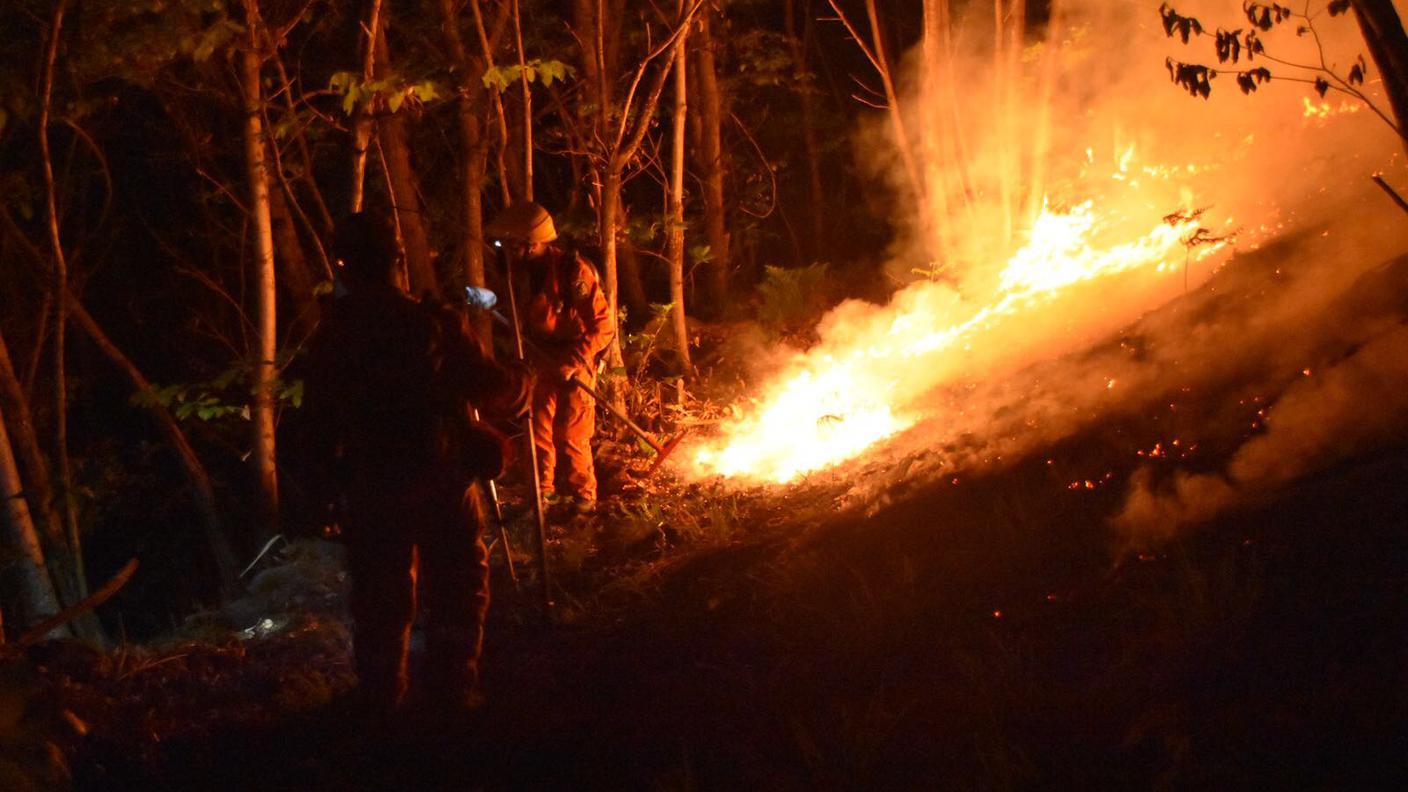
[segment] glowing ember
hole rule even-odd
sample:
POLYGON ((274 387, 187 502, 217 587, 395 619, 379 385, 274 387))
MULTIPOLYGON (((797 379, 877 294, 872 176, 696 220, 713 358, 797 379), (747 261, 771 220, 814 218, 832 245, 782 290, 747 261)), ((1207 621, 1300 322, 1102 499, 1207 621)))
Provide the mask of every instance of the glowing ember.
MULTIPOLYGON (((935 388, 959 380, 966 370, 965 358, 980 350, 990 356, 1001 352, 1043 306, 1077 285, 1137 270, 1153 276, 1172 274, 1190 254, 1184 244, 1197 222, 1162 223, 1129 241, 1101 244, 1101 240, 1112 235, 1111 221, 1097 216, 1090 200, 1061 213, 1047 207, 1034 222, 1027 243, 1007 260, 991 301, 975 309, 938 284, 924 283, 898 294, 889 310, 872 315, 842 316, 827 330, 825 343, 794 361, 791 373, 771 388, 760 410, 723 428, 723 438, 698 450, 694 459, 698 472, 782 483, 853 457, 931 414, 921 398, 935 388)), ((1206 258, 1226 243, 1197 247, 1192 258, 1206 258)))

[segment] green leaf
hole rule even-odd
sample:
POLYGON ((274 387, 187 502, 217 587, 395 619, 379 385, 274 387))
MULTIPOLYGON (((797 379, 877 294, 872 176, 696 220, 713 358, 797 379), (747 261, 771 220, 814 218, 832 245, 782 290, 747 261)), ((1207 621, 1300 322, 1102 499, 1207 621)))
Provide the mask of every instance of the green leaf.
POLYGON ((388 99, 387 106, 391 113, 395 113, 399 110, 405 99, 406 94, 398 92, 390 95, 388 99))
POLYGON ((334 73, 329 80, 328 88, 335 93, 342 94, 346 92, 357 82, 358 78, 355 74, 349 71, 340 71, 334 73))
POLYGON ((497 66, 486 70, 482 78, 482 82, 485 88, 492 89, 502 94, 513 81, 517 79, 517 64, 508 66, 497 66))
POLYGON ((538 61, 538 72, 539 78, 545 87, 550 87, 554 81, 565 82, 568 77, 574 73, 573 67, 563 62, 556 60, 548 60, 546 61, 538 61))
POLYGON ((411 86, 410 89, 419 102, 426 103, 438 99, 442 97, 439 87, 433 80, 425 80, 411 86))

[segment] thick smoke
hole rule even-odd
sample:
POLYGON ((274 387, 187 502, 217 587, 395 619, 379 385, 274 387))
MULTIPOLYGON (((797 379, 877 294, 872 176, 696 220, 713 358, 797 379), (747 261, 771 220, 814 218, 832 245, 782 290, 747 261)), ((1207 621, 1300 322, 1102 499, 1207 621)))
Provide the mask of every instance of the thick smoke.
POLYGON ((1125 506, 1114 522, 1138 542, 1167 537, 1182 526, 1206 521, 1222 511, 1265 494, 1373 448, 1408 441, 1405 415, 1408 411, 1408 327, 1399 325, 1383 333, 1341 362, 1289 388, 1272 407, 1265 432, 1243 445, 1230 460, 1225 472, 1212 474, 1177 474, 1171 483, 1157 488, 1151 469, 1144 468, 1134 477, 1125 506))

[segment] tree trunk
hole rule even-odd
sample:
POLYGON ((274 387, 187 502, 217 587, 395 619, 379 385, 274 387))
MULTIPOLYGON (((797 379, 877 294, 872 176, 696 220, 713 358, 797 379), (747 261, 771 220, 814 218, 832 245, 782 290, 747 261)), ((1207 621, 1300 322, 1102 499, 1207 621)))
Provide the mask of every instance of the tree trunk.
MULTIPOLYGON (((405 259, 410 292, 417 296, 428 294, 439 299, 441 293, 432 260, 418 184, 412 162, 407 115, 404 111, 381 116, 377 124, 378 142, 385 157, 386 176, 405 259)), ((386 15, 382 15, 382 29, 376 31, 377 52, 374 69, 378 79, 384 79, 392 69, 385 31, 386 15)))
MULTIPOLYGON (((475 77, 476 70, 482 72, 482 63, 473 61, 464 45, 456 14, 454 0, 440 0, 442 33, 458 74, 459 90, 456 105, 460 150, 462 203, 461 208, 461 245, 464 257, 463 267, 466 285, 483 288, 486 284, 483 236, 483 206, 482 191, 487 168, 487 144, 482 117, 482 100, 485 95, 482 82, 475 77)), ((477 330, 485 344, 490 342, 491 323, 486 315, 477 317, 477 330)))
MULTIPOLYGON (((359 102, 354 111, 352 126, 353 155, 350 196, 350 211, 356 213, 363 210, 367 154, 374 125, 372 104, 369 100, 359 102)), ((364 85, 374 81, 378 33, 381 28, 381 16, 382 0, 370 0, 366 27, 367 39, 363 57, 362 81, 364 85)))
MULTIPOLYGON (((602 145, 597 154, 601 163, 602 181, 598 211, 598 229, 601 236, 604 282, 614 325, 618 298, 618 282, 616 236, 621 216, 621 191, 624 173, 638 151, 654 115, 683 39, 684 27, 690 25, 699 6, 692 5, 677 29, 640 64, 621 108, 613 108, 618 119, 616 129, 592 137, 602 145), (636 94, 653 60, 658 57, 662 60, 658 68, 652 75, 639 106, 635 105, 636 94)), ((600 94, 605 95, 608 90, 602 67, 607 46, 601 34, 606 27, 605 0, 596 0, 594 26, 598 42, 592 50, 596 55, 600 94)), ((618 331, 608 350, 608 361, 612 368, 620 368, 623 362, 618 331)), ((624 405, 624 393, 613 387, 611 396, 617 407, 624 405)), ((603 113, 597 113, 596 120, 598 133, 604 128, 603 113)))
POLYGON ((20 463, 24 469, 24 478, 29 482, 28 497, 31 508, 42 516, 43 533, 48 540, 51 552, 60 549, 69 554, 63 519, 57 508, 48 468, 41 449, 27 398, 19 381, 4 336, 0 333, 0 407, 9 420, 13 447, 18 449, 20 463))
POLYGON ((603 285, 608 301, 613 323, 617 315, 618 295, 617 250, 617 233, 618 217, 620 210, 622 177, 619 169, 609 168, 604 173, 598 217, 598 229, 601 245, 601 261, 603 285))
MULTIPOLYGON (((234 554, 221 526, 210 476, 172 414, 155 397, 140 400, 155 420, 159 429, 180 461, 199 512, 219 581, 222 597, 234 593, 237 582, 237 567, 234 554)), ((72 317, 104 355, 124 374, 136 392, 151 396, 155 389, 136 365, 115 345, 81 303, 72 301, 72 317)))
POLYGON ((245 157, 255 244, 255 324, 257 340, 253 388, 253 456, 258 492, 257 512, 262 528, 270 534, 277 532, 278 494, 275 449, 275 383, 277 376, 276 276, 270 212, 269 177, 265 154, 267 142, 262 120, 261 58, 258 49, 260 19, 256 0, 244 0, 249 32, 248 46, 240 53, 241 81, 245 118, 244 131, 245 157))
POLYGON ((7 571, 17 583, 21 613, 16 622, 20 627, 20 631, 58 613, 60 609, 53 585, 48 575, 39 536, 34 527, 2 414, 0 416, 0 497, 3 501, 6 555, 11 557, 7 571))
POLYGON ((407 123, 402 112, 382 118, 378 124, 379 141, 385 150, 388 182, 391 188, 395 216, 406 258, 406 265, 411 293, 418 296, 426 294, 439 298, 441 293, 430 253, 430 248, 417 181, 411 160, 407 123))
MULTIPOLYGON (((730 235, 727 227, 725 197, 726 164, 723 157, 721 139, 723 104, 717 77, 711 23, 713 11, 701 11, 698 32, 698 66, 696 79, 700 100, 700 157, 703 174, 703 204, 706 236, 710 250, 710 260, 706 266, 703 291, 708 297, 701 302, 715 312, 720 311, 726 301, 732 264, 730 254, 730 235)), ((680 59, 677 65, 682 74, 686 70, 685 60, 680 59)))
MULTIPOLYGON (((490 93, 499 144, 495 150, 495 165, 499 183, 501 202, 506 207, 511 203, 513 193, 509 171, 506 161, 506 153, 509 147, 509 134, 507 118, 502 96, 496 89, 490 93)), ((470 4, 474 17, 477 34, 480 42, 484 68, 479 71, 483 72, 495 68, 493 53, 494 48, 485 26, 479 0, 471 0, 470 4)), ((473 75, 467 75, 466 79, 473 79, 473 75)))
MULTIPOLYGON (((603 176, 598 217, 598 231, 601 242, 601 261, 603 285, 609 305, 610 321, 615 331, 606 352, 607 367, 613 370, 625 369, 620 328, 618 323, 617 228, 621 202, 622 177, 619 170, 608 168, 603 176)), ((607 387, 607 396, 617 409, 625 410, 625 387, 607 387)))
POLYGON ((1408 149, 1408 37, 1392 0, 1351 0, 1362 33, 1379 72, 1396 121, 1396 130, 1404 142, 1405 149, 1408 149))
POLYGON ((510 0, 512 4, 512 12, 516 41, 516 51, 520 74, 521 97, 522 105, 523 186, 522 193, 523 201, 534 201, 532 106, 533 108, 531 88, 528 78, 519 7, 519 0, 510 0))
MULTIPOLYGON (((67 598, 78 601, 88 596, 87 578, 68 448, 66 346, 66 334, 69 309, 67 296, 68 284, 67 258, 62 243, 57 205, 57 187, 54 178, 48 131, 55 63, 67 1, 61 0, 54 7, 47 45, 43 76, 39 128, 42 170, 44 179, 49 238, 53 265, 54 336, 53 340, 55 452, 60 489, 57 505, 52 499, 40 507, 48 521, 62 518, 66 542, 54 544, 67 550, 65 570, 59 574, 59 588, 67 598)), ((21 515, 16 513, 15 546, 29 553, 27 536, 34 534, 32 516, 23 502, 30 523, 26 535, 21 515)), ((77 629, 86 638, 105 644, 106 637, 96 619, 88 618, 77 629)), ((44 569, 42 584, 47 587, 49 599, 54 599, 53 580, 44 569)), ((37 583, 26 572, 22 576, 27 593, 37 583)), ((15 466, 7 435, 4 439, 10 467, 15 466)), ((42 568, 43 560, 42 548, 34 548, 42 568)), ((67 634, 67 629, 54 634, 67 634)))
POLYGON ((42 81, 40 114, 38 126, 47 215, 47 226, 52 256, 53 272, 52 291, 56 308, 53 343, 54 409, 54 453, 59 479, 59 502, 72 559, 74 579, 80 599, 87 596, 87 582, 73 489, 67 432, 66 336, 68 309, 67 300, 68 282, 67 261, 61 238, 57 204, 57 191, 53 171, 48 132, 54 69, 67 1, 60 0, 55 6, 51 20, 42 81))
POLYGON ((620 301, 626 306, 628 316, 642 317, 649 314, 649 302, 644 290, 640 274, 640 260, 636 247, 627 235, 618 235, 616 242, 616 254, 621 287, 620 301))
MULTIPOLYGON (((42 552, 50 562, 50 581, 57 589, 60 603, 70 605, 81 600, 74 572, 74 563, 65 530, 65 523, 54 499, 52 484, 33 423, 28 401, 18 381, 4 338, 0 334, 0 417, 0 424, 8 419, 9 427, 0 427, 11 432, 11 455, 17 444, 24 471, 15 475, 15 481, 30 483, 22 500, 32 524, 35 510, 41 515, 41 537, 49 546, 42 552)), ((105 638, 96 619, 89 618, 75 625, 79 634, 86 638, 101 641, 105 638)), ((22 518, 16 515, 16 525, 20 525, 22 534, 22 518)), ((8 497, 8 490, 0 496, 8 497)))
POLYGON ((316 325, 318 317, 317 297, 314 291, 318 281, 309 268, 287 198, 282 189, 271 189, 269 195, 272 234, 278 243, 276 247, 276 262, 285 287, 297 308, 297 315, 292 325, 308 328, 316 325))
POLYGON ((809 1, 804 3, 803 12, 806 16, 803 34, 799 37, 795 28, 795 0, 786 0, 785 13, 785 31, 791 50, 794 68, 794 79, 801 111, 803 150, 807 160, 810 218, 812 237, 808 252, 813 260, 820 259, 828 249, 825 218, 826 214, 826 202, 821 173, 820 148, 817 141, 815 123, 814 91, 807 66, 808 51, 812 24, 809 1))
MULTIPOLYGON (((693 378, 694 373, 689 351, 689 337, 685 301, 684 278, 685 248, 684 197, 685 148, 688 112, 687 93, 687 42, 682 42, 676 51, 675 57, 672 160, 667 203, 667 255, 669 267, 670 297, 672 305, 671 321, 681 372, 686 377, 693 378)), ((685 7, 684 0, 679 0, 679 11, 682 18, 685 7)))

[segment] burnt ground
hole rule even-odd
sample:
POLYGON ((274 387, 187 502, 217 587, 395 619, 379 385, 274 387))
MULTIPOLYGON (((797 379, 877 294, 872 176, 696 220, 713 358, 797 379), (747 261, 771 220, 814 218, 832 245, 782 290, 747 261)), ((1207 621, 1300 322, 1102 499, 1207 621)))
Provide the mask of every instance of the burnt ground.
MULTIPOLYGON (((552 553, 560 584, 557 625, 537 625, 531 588, 516 594, 498 569, 485 662, 486 707, 463 721, 438 721, 415 714, 392 724, 356 717, 347 708, 347 633, 337 605, 335 576, 306 549, 286 557, 286 569, 317 568, 323 587, 263 637, 236 638, 227 630, 106 657, 50 646, 32 656, 53 697, 89 723, 88 737, 60 740, 78 788, 331 790, 569 788, 1230 788, 1388 788, 1408 779, 1408 449, 1393 439, 1139 552, 1130 552, 1110 526, 1143 450, 1167 435, 1168 417, 1130 409, 996 468, 960 469, 864 505, 847 499, 855 479, 883 475, 865 467, 784 489, 735 490, 666 484, 620 496, 605 515, 556 530, 552 553)), ((1246 435, 1256 404, 1232 410, 1225 387, 1182 395, 1182 412, 1211 439, 1196 465, 1217 470, 1246 435)))
POLYGON ((345 664, 345 657, 304 635, 269 638, 230 663, 213 689, 183 691, 196 700, 164 705, 228 707, 199 726, 177 723, 162 744, 102 721, 74 758, 82 789, 296 789, 970 787, 1176 787, 1377 788, 1408 777, 1408 696, 1403 677, 1408 644, 1408 448, 1329 470, 1273 501, 1225 518, 1158 551, 1112 564, 1102 516, 1115 496, 1069 491, 1038 460, 898 504, 858 524, 843 517, 796 534, 794 524, 761 529, 726 545, 684 552, 638 571, 630 590, 553 629, 506 623, 531 611, 526 603, 502 602, 486 658, 487 706, 470 721, 415 720, 390 725, 348 717, 336 702, 288 712, 290 681, 248 680, 273 668, 345 664), (241 688, 254 700, 239 711, 221 688, 241 688))

